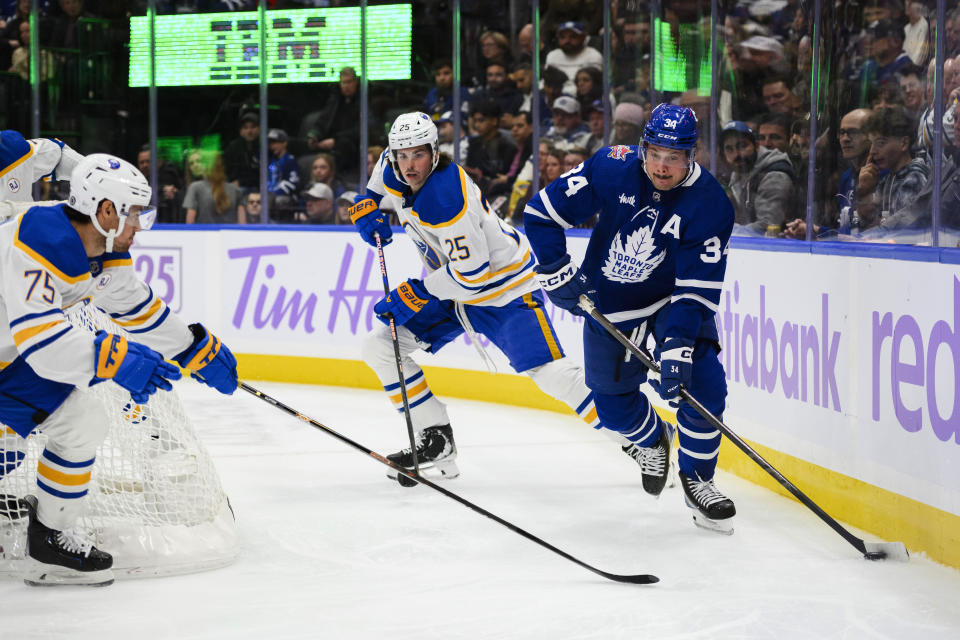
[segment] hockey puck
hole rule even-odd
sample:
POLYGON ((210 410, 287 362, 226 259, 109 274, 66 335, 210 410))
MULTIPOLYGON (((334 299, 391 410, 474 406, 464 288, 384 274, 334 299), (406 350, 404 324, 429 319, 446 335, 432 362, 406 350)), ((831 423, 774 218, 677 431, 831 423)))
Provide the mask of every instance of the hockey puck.
POLYGON ((413 487, 420 483, 402 474, 398 474, 397 480, 400 485, 404 487, 413 487))
POLYGON ((864 558, 871 561, 882 560, 888 557, 886 553, 882 551, 877 551, 875 552, 868 552, 864 554, 864 558))

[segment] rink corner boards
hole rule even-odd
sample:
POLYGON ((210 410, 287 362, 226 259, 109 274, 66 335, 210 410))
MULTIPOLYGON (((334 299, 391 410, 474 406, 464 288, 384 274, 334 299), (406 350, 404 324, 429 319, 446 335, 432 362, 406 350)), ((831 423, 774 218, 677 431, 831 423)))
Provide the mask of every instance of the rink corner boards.
MULTIPOLYGON (((838 519, 873 535, 904 542, 913 554, 922 553, 932 560, 960 570, 960 517, 953 514, 751 441, 751 446, 784 475, 795 483, 829 513, 838 519)), ((364 389, 381 389, 379 381, 362 361, 326 358, 237 353, 239 370, 243 379, 290 383, 341 386, 364 389)), ((567 413, 572 413, 568 407, 541 392, 528 377, 520 375, 424 366, 432 390, 438 395, 567 413)), ((787 497, 789 493, 757 465, 725 439, 721 448, 719 467, 787 497)), ((675 415, 657 408, 667 421, 675 422, 675 415)))

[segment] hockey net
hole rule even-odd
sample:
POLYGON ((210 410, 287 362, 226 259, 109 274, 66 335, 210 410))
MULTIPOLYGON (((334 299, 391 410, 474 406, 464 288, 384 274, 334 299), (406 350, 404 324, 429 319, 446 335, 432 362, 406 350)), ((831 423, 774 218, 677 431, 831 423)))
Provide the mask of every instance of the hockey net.
MULTIPOLYGON (((91 394, 104 404, 109 421, 107 436, 97 454, 83 516, 78 525, 92 535, 96 546, 114 555, 114 573, 118 578, 181 574, 217 568, 231 563, 240 551, 233 514, 210 456, 202 445, 175 391, 157 391, 144 406, 134 403, 126 391, 109 381, 78 391, 91 394)), ((36 465, 47 438, 36 430, 26 441, 0 422, 0 573, 19 573, 25 558, 26 519, 14 513, 15 502, 4 498, 36 494, 36 465)), ((125 333, 105 314, 91 305, 77 304, 66 313, 73 325, 92 331, 103 329, 112 333, 125 333)))

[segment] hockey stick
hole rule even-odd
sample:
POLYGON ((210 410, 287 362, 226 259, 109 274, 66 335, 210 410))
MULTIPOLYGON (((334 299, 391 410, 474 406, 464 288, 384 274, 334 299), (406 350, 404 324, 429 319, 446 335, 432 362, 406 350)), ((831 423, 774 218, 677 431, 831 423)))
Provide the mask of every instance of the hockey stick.
POLYGON ((649 574, 629 575, 622 575, 605 572, 590 565, 534 535, 484 509, 424 477, 414 477, 413 472, 326 426, 318 422, 241 381, 239 381, 240 388, 291 415, 300 419, 318 429, 358 450, 410 479, 429 487, 458 502, 476 512, 493 520, 533 542, 596 574, 613 581, 636 584, 651 584, 660 581, 657 577, 649 574))
MULTIPOLYGON (((706 420, 717 429, 808 508, 869 560, 892 559, 906 561, 910 555, 902 542, 866 542, 846 529, 771 465, 758 453, 690 394, 682 385, 678 395, 687 402, 706 420)), ((580 297, 579 306, 585 311, 632 354, 637 357, 644 366, 656 373, 660 372, 659 366, 641 349, 626 337, 616 326, 597 310, 593 302, 585 295, 580 297)))
MULTIPOLYGON (((389 324, 394 350, 403 408, 411 450, 415 477, 420 477, 419 464, 413 426, 410 411, 405 380, 399 346, 399 339, 395 321, 391 314, 389 318, 389 324)), ((385 296, 389 295, 390 290, 382 243, 379 233, 375 233, 379 263, 385 296)), ((407 487, 414 486, 416 482, 410 484, 404 476, 398 476, 398 483, 407 487)))

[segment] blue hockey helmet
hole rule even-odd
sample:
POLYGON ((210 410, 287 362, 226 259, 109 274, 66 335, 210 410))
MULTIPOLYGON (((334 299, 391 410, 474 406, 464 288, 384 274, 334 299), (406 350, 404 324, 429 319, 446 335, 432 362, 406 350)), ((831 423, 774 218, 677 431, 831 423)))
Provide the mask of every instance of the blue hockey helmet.
POLYGON ((642 142, 646 144, 650 144, 673 149, 690 151, 695 147, 698 137, 697 119, 692 109, 684 106, 661 103, 652 112, 644 128, 642 142))

